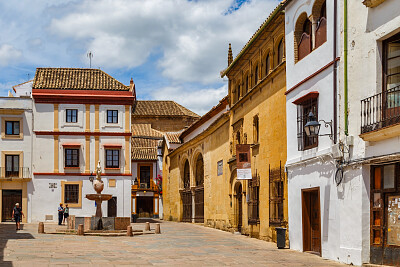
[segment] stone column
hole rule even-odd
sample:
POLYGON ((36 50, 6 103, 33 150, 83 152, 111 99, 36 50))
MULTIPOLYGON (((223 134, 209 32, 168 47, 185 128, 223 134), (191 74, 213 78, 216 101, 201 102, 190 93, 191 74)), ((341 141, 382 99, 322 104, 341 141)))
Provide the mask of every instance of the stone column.
POLYGON ((197 188, 193 186, 191 187, 192 199, 192 223, 196 222, 195 221, 195 188, 197 188))

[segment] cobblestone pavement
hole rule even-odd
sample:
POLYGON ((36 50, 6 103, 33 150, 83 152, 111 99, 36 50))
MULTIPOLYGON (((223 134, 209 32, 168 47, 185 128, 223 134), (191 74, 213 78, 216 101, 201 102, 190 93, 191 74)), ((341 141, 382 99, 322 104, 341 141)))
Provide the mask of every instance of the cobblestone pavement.
MULTIPOLYGON (((293 267, 302 266, 345 266, 310 254, 293 251, 288 249, 278 250, 276 244, 197 225, 181 223, 167 222, 160 221, 162 234, 141 235, 132 237, 115 237, 85 236, 50 234, 37 234, 38 224, 25 224, 23 230, 16 232, 14 224, 0 224, 0 266, 86 266, 90 265, 101 266, 138 265, 189 266, 231 266, 235 265, 250 266, 265 266, 278 267, 289 266, 293 267)), ((57 226, 46 224, 45 231, 54 231, 57 226)), ((144 224, 132 224, 134 229, 144 229, 144 224)), ((156 226, 152 224, 152 229, 156 226)))

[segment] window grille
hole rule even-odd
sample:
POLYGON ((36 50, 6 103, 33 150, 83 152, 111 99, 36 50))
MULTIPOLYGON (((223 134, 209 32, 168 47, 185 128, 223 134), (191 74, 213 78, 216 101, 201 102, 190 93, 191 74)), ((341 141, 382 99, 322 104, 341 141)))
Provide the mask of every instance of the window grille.
POLYGON ((281 165, 277 168, 273 169, 269 166, 269 203, 270 207, 269 208, 270 214, 269 218, 270 224, 281 225, 284 223, 283 203, 284 201, 284 184, 285 176, 284 169, 281 165))
POLYGON ((299 151, 303 151, 318 146, 318 137, 308 137, 305 133, 304 127, 308 120, 308 116, 311 111, 318 121, 318 103, 317 98, 311 98, 297 105, 297 126, 298 148, 299 151))
POLYGON ((248 215, 249 213, 248 222, 250 224, 255 224, 259 223, 259 195, 260 181, 260 177, 256 172, 255 176, 252 177, 252 180, 249 180, 249 192, 250 196, 248 204, 248 215))

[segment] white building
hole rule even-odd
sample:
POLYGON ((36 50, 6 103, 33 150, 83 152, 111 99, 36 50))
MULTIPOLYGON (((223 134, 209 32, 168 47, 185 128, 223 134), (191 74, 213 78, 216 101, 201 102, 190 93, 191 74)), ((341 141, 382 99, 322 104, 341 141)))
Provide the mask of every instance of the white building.
MULTIPOLYGON (((355 228, 355 224, 346 226, 362 235, 363 262, 368 262, 376 264, 400 265, 400 229, 399 225, 400 215, 400 154, 400 56, 400 3, 396 0, 367 0, 363 1, 348 1, 347 41, 348 57, 348 81, 343 79, 344 94, 348 90, 348 103, 343 102, 339 114, 345 114, 345 108, 348 108, 348 117, 343 129, 354 138, 354 147, 350 156, 350 162, 345 172, 344 181, 352 187, 344 191, 345 195, 362 190, 361 196, 356 200, 362 205, 362 213, 350 214, 362 222, 362 227, 355 228)), ((345 62, 341 62, 341 70, 345 71, 345 62)), ((343 115, 341 122, 345 123, 346 119, 343 115)))
POLYGON ((135 94, 133 81, 127 87, 99 69, 45 68, 38 68, 35 75, 32 92, 34 117, 33 126, 34 135, 33 148, 33 179, 32 200, 30 221, 57 220, 57 208, 60 202, 69 205, 71 215, 82 216, 92 216, 95 212, 95 203, 85 198, 85 194, 94 193, 90 178, 93 178, 97 162, 100 161, 103 172, 102 177, 105 185, 103 193, 112 194, 113 198, 102 206, 104 216, 131 217, 131 207, 131 108, 135 100, 135 94))
POLYGON ((12 217, 12 210, 16 202, 20 204, 25 216, 22 220, 24 222, 30 221, 31 215, 31 200, 33 188, 32 181, 32 133, 32 100, 29 98, 15 97, 0 97, 0 130, 1 134, 0 141, 0 221, 11 221, 12 217))
POLYGON ((364 226, 369 220, 368 214, 369 206, 368 186, 362 178, 362 169, 352 169, 351 176, 345 171, 344 179, 340 182, 340 171, 335 175, 341 165, 340 160, 349 159, 347 153, 343 154, 339 148, 351 145, 351 138, 346 138, 340 123, 344 117, 338 112, 343 100, 342 88, 339 79, 343 74, 342 69, 336 70, 337 65, 342 66, 342 46, 343 40, 340 35, 340 30, 343 20, 343 6, 336 0, 294 0, 286 2, 285 14, 286 20, 285 30, 287 79, 287 156, 289 223, 289 237, 291 249, 314 252, 326 258, 350 264, 359 265, 368 261, 368 251, 364 248, 368 245, 367 230, 364 226), (321 125, 319 134, 324 136, 310 137, 305 134, 305 124, 311 120, 308 116, 311 111, 315 117, 314 120, 320 121, 321 125))

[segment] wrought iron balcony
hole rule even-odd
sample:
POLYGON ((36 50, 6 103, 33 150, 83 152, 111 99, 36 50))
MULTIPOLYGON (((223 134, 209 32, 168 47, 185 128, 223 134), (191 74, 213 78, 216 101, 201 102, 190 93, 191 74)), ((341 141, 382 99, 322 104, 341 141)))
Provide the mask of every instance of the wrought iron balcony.
POLYGON ((0 167, 0 178, 4 178, 8 179, 15 178, 31 178, 30 173, 30 171, 28 167, 10 168, 4 167, 0 167))
POLYGON ((400 123, 400 86, 398 86, 380 93, 370 97, 361 100, 361 134, 371 132, 377 130, 396 124, 400 123))

